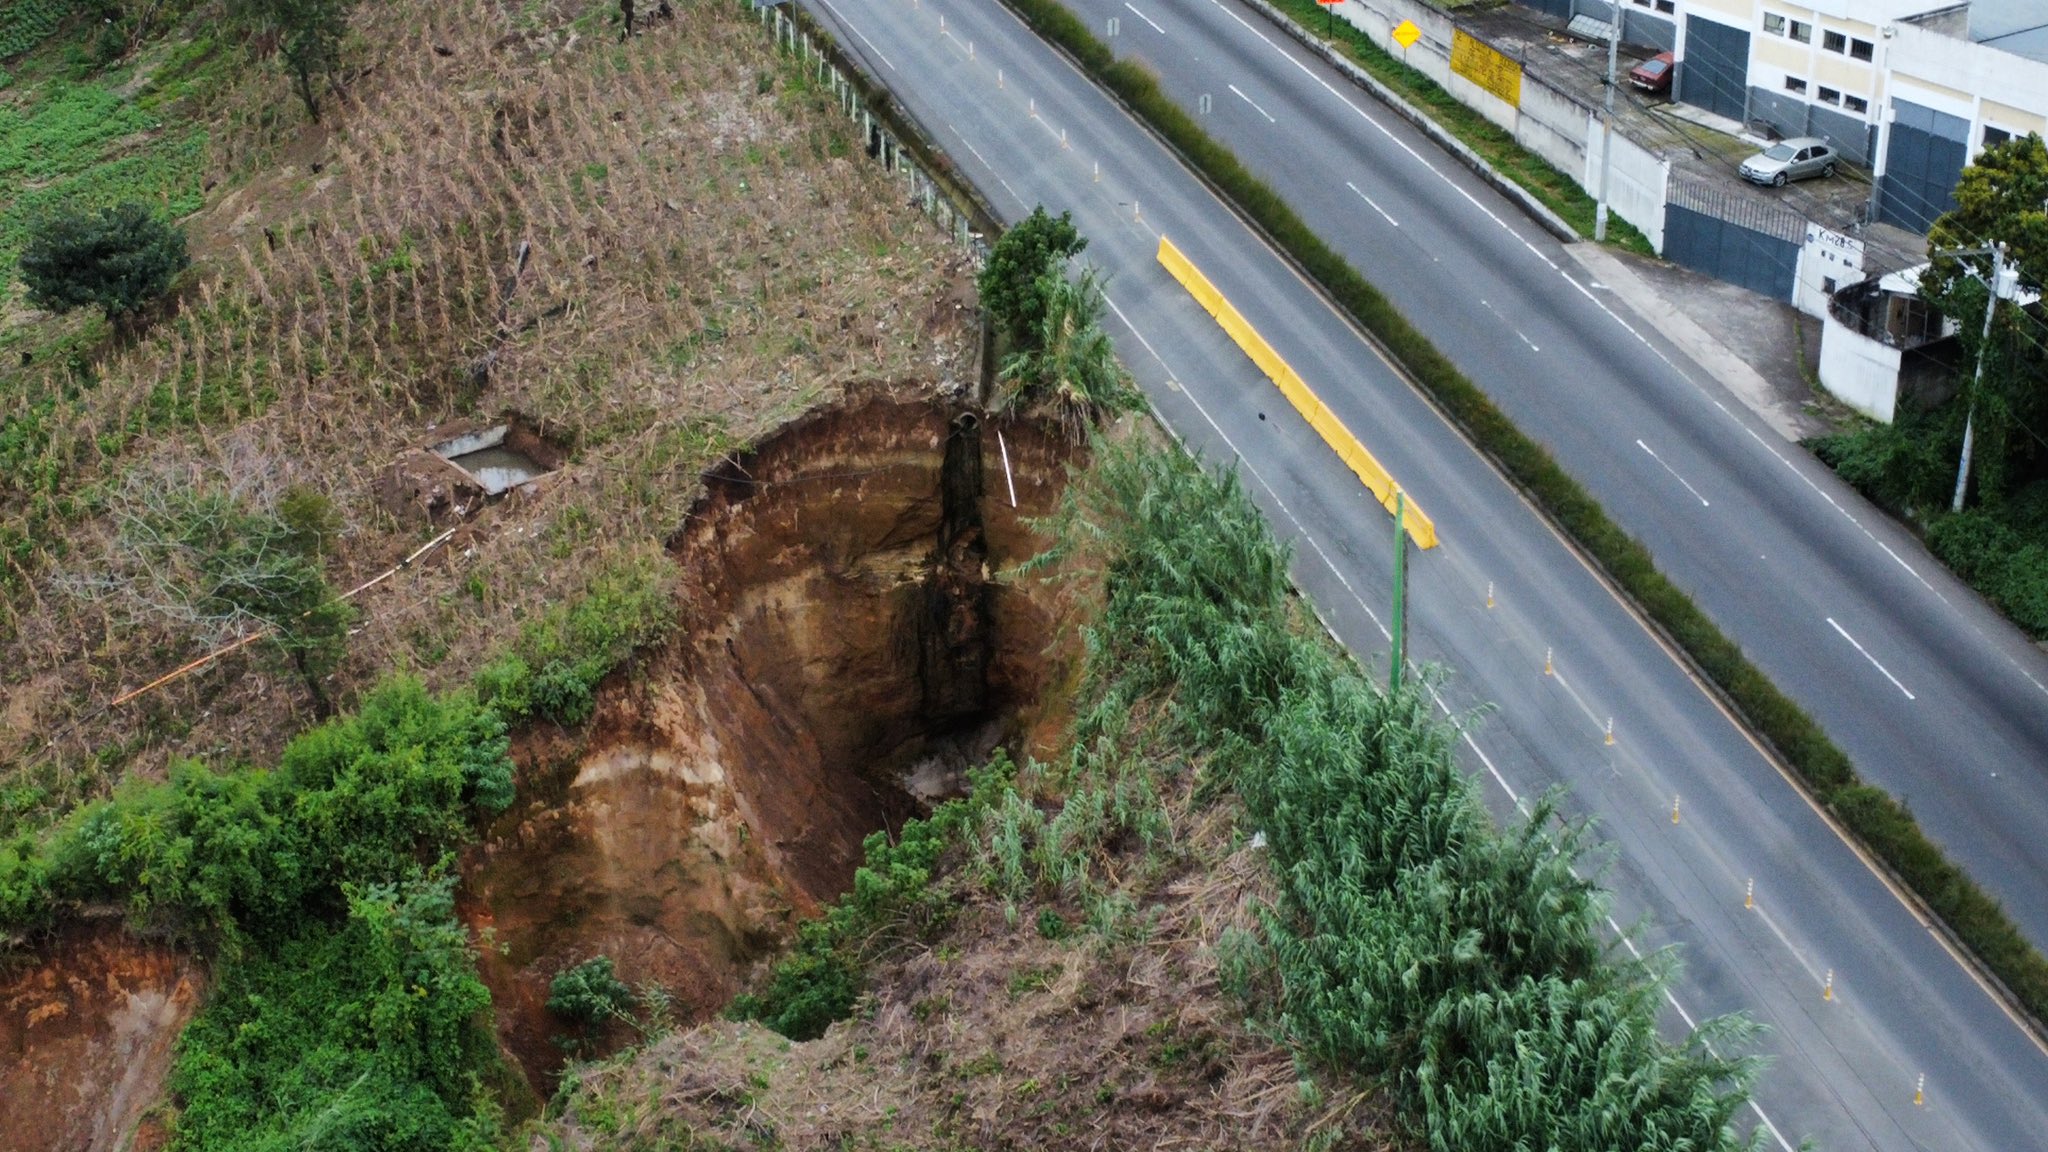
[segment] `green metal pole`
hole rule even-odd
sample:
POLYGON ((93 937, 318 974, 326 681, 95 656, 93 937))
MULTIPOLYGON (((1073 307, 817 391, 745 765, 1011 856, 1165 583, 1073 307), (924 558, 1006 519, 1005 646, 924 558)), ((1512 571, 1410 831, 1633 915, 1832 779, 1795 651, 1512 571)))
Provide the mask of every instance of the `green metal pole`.
POLYGON ((1406 573, 1407 535, 1405 529, 1405 493, 1397 491, 1396 496, 1392 609, 1390 691, 1396 693, 1400 692, 1405 659, 1406 605, 1406 573))

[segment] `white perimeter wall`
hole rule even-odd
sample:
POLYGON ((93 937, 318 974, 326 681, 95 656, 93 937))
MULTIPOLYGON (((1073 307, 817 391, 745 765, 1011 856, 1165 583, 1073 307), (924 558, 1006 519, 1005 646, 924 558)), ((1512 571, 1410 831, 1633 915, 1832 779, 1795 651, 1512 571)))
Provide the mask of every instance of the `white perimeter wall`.
MULTIPOLYGON (((1343 0, 1335 13, 1363 31, 1384 49, 1444 87, 1460 101, 1511 133, 1520 144, 1579 181, 1590 194, 1598 195, 1598 125, 1595 110, 1571 94, 1552 87, 1524 69, 1519 110, 1450 69, 1454 22, 1449 16, 1417 0, 1343 0), (1391 38, 1391 30, 1405 20, 1416 24, 1423 36, 1406 50, 1391 38)), ((1649 235, 1661 254, 1667 163, 1617 134, 1615 181, 1610 187, 1610 210, 1649 235)))
POLYGON ((1819 371, 1820 381, 1831 393, 1854 409, 1882 422, 1891 423, 1894 417, 1902 355, 1899 349, 1864 336, 1828 315, 1824 319, 1819 371))

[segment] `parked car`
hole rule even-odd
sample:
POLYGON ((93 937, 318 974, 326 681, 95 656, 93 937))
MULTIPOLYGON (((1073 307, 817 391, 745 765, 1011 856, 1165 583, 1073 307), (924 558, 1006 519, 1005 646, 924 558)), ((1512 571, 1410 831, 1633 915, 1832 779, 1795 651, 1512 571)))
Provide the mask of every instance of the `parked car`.
POLYGON ((1784 140, 1744 161, 1740 167, 1740 174, 1746 179, 1758 184, 1782 186, 1789 181, 1818 176, 1833 176, 1838 158, 1831 146, 1821 138, 1801 137, 1784 140))
POLYGON ((1631 70, 1628 75, 1629 82, 1637 90, 1653 94, 1661 94, 1670 92, 1675 71, 1675 55, 1671 52, 1663 52, 1646 60, 1631 70))

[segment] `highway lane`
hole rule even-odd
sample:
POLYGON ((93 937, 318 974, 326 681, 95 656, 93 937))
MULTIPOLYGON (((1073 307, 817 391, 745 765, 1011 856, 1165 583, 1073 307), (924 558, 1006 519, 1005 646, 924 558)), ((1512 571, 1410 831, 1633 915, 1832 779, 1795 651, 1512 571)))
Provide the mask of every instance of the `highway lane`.
POLYGON ((2037 945, 2048 947, 2048 660, 1901 530, 1794 446, 1785 442, 1583 272, 1570 253, 1410 126, 1234 0, 1069 0, 1099 30, 1118 17, 1117 51, 1149 63, 1190 111, 1210 95, 1206 126, 1270 183, 1530 434, 1543 442, 1774 680, 1812 713, 1870 780, 1908 803, 1931 836, 2005 905, 2037 945))
POLYGON ((1572 808, 1599 813, 1615 854, 1609 872, 1618 923, 1645 922, 1637 946, 1682 945, 1688 967, 1674 987, 1674 1021, 1745 1009, 1774 1029, 1762 1046, 1778 1063, 1758 1093, 1770 1148, 1813 1134, 1827 1147, 2014 1149, 2048 1128, 2038 1086, 2048 1082, 2048 1060, 1801 799, 1734 725, 1503 481, 1312 292, 1161 148, 998 7, 927 0, 806 0, 1012 220, 1037 203, 1073 211, 1092 242, 1086 256, 1110 271, 1120 350, 1168 423, 1211 459, 1241 459, 1252 493, 1298 550, 1297 575, 1333 631, 1365 660, 1383 659, 1389 518, 1153 259, 1159 228, 1170 234, 1343 416, 1438 522, 1446 545, 1415 560, 1414 652, 1457 671, 1441 689, 1447 709, 1468 724, 1470 761, 1497 801, 1567 784, 1572 808), (1929 1075, 1927 1106, 1913 1105, 1915 1077, 1929 1075), (1604 744, 1606 717, 1618 718, 1616 744, 1604 744), (1821 996, 1828 969, 1836 970, 1835 998, 1821 996), (1749 879, 1756 879, 1755 907, 1743 906, 1749 879))

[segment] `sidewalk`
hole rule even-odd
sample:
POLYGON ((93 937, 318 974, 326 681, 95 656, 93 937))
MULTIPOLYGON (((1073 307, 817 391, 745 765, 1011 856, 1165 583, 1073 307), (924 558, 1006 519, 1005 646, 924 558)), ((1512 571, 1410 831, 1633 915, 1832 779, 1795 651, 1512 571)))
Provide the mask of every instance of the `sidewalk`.
POLYGON ((1832 430, 1824 412, 1830 402, 1808 382, 1807 371, 1818 362, 1821 322, 1800 314, 1790 305, 1676 266, 1583 241, 1565 248, 1592 279, 1595 290, 1606 289, 1692 360, 1781 436, 1793 442, 1832 430))

